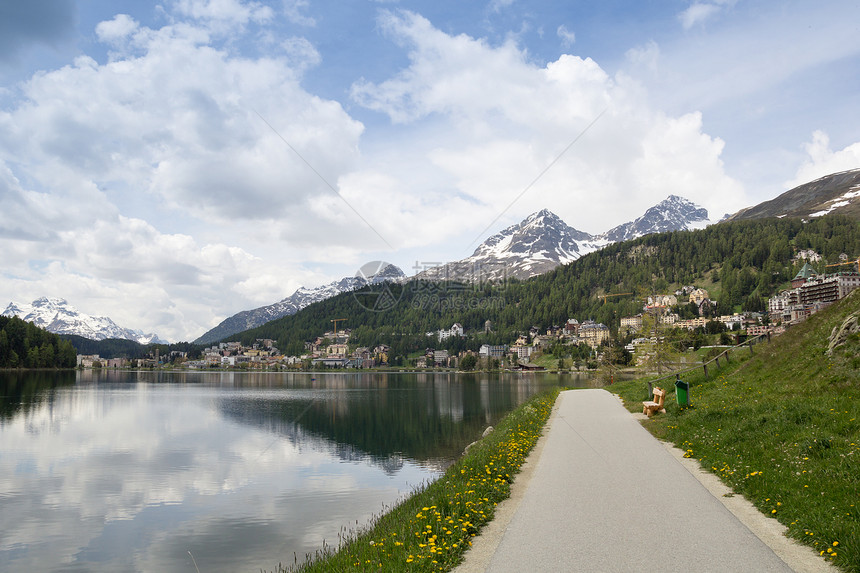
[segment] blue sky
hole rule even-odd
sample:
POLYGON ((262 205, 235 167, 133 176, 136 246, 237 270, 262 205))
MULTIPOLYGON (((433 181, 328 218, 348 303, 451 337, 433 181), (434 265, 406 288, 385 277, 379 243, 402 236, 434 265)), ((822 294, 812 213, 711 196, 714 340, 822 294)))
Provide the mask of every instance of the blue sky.
POLYGON ((822 3, 728 0, 641 2, 451 1, 169 0, 159 3, 119 0, 33 0, 0 6, 0 301, 28 302, 43 295, 64 297, 81 310, 175 340, 193 339, 231 314, 280 300, 300 286, 314 286, 353 273, 369 260, 389 260, 410 274, 428 264, 467 257, 479 240, 543 208, 551 209, 575 228, 596 234, 635 217, 670 194, 679 194, 707 208, 714 219, 823 175, 860 166, 860 4, 853 0, 822 3), (551 163, 552 167, 524 193, 530 182, 551 163))

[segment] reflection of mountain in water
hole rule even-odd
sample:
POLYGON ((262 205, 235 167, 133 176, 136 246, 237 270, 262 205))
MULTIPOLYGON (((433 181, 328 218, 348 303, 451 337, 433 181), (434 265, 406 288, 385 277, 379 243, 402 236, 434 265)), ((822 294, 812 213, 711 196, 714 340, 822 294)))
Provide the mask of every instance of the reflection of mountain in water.
POLYGON ((390 376, 379 375, 323 375, 304 396, 289 395, 279 401, 268 394, 262 400, 243 394, 221 400, 218 407, 225 416, 242 423, 254 425, 285 436, 298 446, 309 445, 329 451, 346 461, 370 460, 390 473, 398 470, 406 458, 429 464, 444 466, 457 457, 466 445, 480 435, 483 430, 540 389, 535 380, 492 377, 463 377, 427 374, 390 376))
POLYGON ((300 450, 310 450, 324 452, 343 461, 357 463, 369 460, 374 464, 381 467, 389 474, 395 473, 403 466, 403 457, 396 454, 386 455, 371 455, 350 444, 337 442, 322 434, 308 430, 299 422, 310 408, 317 402, 313 399, 274 400, 269 396, 265 399, 256 399, 252 397, 238 395, 219 400, 218 408, 221 414, 232 421, 263 429, 268 432, 285 437, 300 450))

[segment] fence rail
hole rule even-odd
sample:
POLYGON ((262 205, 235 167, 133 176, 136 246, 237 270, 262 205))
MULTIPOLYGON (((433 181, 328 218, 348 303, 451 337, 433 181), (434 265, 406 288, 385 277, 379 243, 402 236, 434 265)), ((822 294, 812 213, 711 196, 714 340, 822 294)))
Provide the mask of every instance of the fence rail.
POLYGON ((681 375, 701 369, 703 369, 705 377, 708 378, 708 366, 715 363, 716 367, 719 367, 719 362, 721 358, 728 364, 730 360, 729 356, 731 351, 743 348, 744 346, 748 347, 750 354, 753 354, 753 345, 763 342, 770 342, 772 334, 768 332, 748 339, 742 343, 728 348, 718 355, 707 361, 682 371, 674 371, 666 375, 648 381, 648 389, 650 393, 653 389, 654 383, 671 378, 679 379, 681 375))

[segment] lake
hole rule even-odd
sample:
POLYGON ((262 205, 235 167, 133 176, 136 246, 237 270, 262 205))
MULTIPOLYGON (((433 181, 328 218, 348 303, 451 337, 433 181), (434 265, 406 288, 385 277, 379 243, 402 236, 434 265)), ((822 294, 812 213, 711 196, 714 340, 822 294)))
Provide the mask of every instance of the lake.
POLYGON ((339 532, 362 525, 420 485, 439 476, 486 427, 541 390, 557 385, 588 385, 587 378, 546 374, 355 373, 274 373, 81 371, 77 372, 0 372, 0 571, 266 571, 303 559, 326 543, 336 546, 339 532))

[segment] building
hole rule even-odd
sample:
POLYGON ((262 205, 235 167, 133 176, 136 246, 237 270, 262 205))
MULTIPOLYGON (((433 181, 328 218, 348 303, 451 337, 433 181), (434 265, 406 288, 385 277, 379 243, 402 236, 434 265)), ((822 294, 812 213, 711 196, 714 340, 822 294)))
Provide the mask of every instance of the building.
POLYGON ((799 304, 799 293, 795 288, 778 293, 769 299, 768 304, 769 313, 773 316, 778 316, 786 309, 792 306, 799 304))
POLYGON ((809 279, 817 276, 818 274, 815 270, 809 263, 805 263, 796 276, 792 279, 791 284, 791 288, 797 288, 803 284, 809 279))
POLYGON ((332 344, 327 347, 326 351, 327 357, 334 358, 345 358, 348 354, 348 344, 332 344))
POLYGON ((587 320, 580 325, 579 332, 579 338, 588 344, 593 348, 597 348, 599 346, 605 341, 609 340, 610 336, 610 328, 601 323, 596 323, 591 320, 587 320))
POLYGON ((479 350, 479 355, 483 357, 496 358, 503 358, 507 350, 507 345, 493 345, 483 344, 479 350))
POLYGON ((798 287, 800 304, 810 304, 816 302, 834 302, 846 296, 852 291, 860 287, 860 274, 856 273, 840 273, 832 275, 816 276, 808 279, 798 287))
POLYGON ((435 350, 433 353, 433 360, 436 366, 447 366, 449 358, 449 354, 447 350, 435 350))
POLYGON ((677 321, 675 324, 675 327, 680 328, 686 328, 689 330, 693 330, 700 327, 705 327, 708 321, 708 319, 704 317, 700 317, 694 319, 677 321))
POLYGON ((566 335, 571 336, 575 336, 577 335, 580 324, 577 319, 571 318, 567 320, 564 326, 564 330, 566 335))
POLYGON ((643 318, 641 313, 637 315, 628 317, 622 317, 620 320, 620 326, 622 330, 633 331, 637 331, 641 329, 643 324, 643 318))
POLYGON ((333 356, 331 357, 319 358, 313 359, 313 365, 318 366, 322 366, 330 368, 345 368, 348 363, 348 359, 345 357, 337 357, 333 356))
POLYGON ((673 325, 679 320, 679 315, 675 313, 667 313, 662 314, 658 316, 658 322, 662 324, 673 325))
POLYGON ((676 295, 653 295, 647 297, 647 305, 650 307, 669 307, 677 305, 678 301, 676 295))
POLYGON ((804 260, 810 262, 820 262, 822 259, 821 255, 811 249, 806 250, 800 250, 795 256, 795 260, 804 260))
POLYGON ((697 288, 690 293, 689 298, 689 302, 694 302, 697 306, 701 306, 704 301, 709 299, 709 295, 707 290, 701 288, 697 288))
POLYGON ((720 316, 718 320, 724 324, 728 330, 741 330, 745 323, 744 319, 744 315, 736 314, 728 315, 720 316))
POLYGON ((446 339, 450 337, 461 337, 465 336, 465 332, 463 326, 458 323, 454 323, 450 330, 442 330, 438 331, 438 340, 441 341, 446 339))
POLYGON ((516 345, 511 348, 511 353, 516 355, 518 360, 525 360, 529 359, 532 354, 534 350, 534 346, 524 345, 516 345))
POLYGON ((101 363, 99 355, 81 355, 77 355, 76 366, 84 368, 92 368, 95 362, 101 363))

